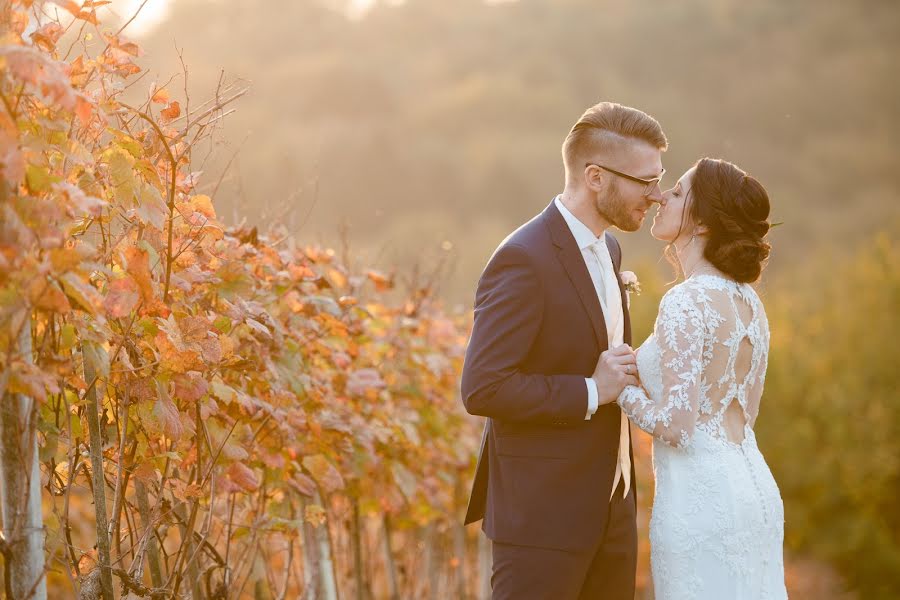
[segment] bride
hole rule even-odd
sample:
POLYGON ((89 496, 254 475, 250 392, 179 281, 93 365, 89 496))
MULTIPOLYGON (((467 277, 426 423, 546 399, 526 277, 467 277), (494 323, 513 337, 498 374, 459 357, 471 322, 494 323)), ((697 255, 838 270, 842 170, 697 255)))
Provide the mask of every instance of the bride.
POLYGON ((730 162, 704 158, 682 176, 675 186, 664 194, 650 232, 655 238, 668 242, 667 253, 686 278, 663 296, 653 333, 636 352, 641 387, 627 386, 617 399, 619 406, 636 425, 653 436, 653 459, 656 487, 650 527, 652 577, 657 600, 757 600, 786 598, 783 562, 784 510, 778 487, 756 443, 753 428, 759 410, 767 364, 770 331, 763 305, 750 283, 758 279, 770 248, 764 238, 769 228, 769 199, 762 185, 730 162))

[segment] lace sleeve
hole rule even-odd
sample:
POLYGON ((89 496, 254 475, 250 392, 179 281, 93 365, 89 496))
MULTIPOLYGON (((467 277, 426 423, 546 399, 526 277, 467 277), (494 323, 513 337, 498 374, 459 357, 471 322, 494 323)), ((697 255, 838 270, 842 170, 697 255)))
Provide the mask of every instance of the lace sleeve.
POLYGON ((663 298, 655 327, 655 333, 660 350, 663 393, 659 403, 654 402, 641 387, 627 386, 618 398, 618 404, 630 419, 643 430, 672 446, 680 448, 687 448, 694 433, 700 397, 703 353, 703 314, 695 299, 683 288, 675 288, 663 298))

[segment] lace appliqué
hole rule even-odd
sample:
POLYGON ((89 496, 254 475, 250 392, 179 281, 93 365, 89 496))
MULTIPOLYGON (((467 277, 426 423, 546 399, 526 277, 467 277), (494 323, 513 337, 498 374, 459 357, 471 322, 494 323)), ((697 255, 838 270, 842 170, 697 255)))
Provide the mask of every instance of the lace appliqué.
POLYGON ((653 456, 656 490, 650 527, 652 576, 657 600, 711 600, 723 598, 784 599, 783 538, 784 510, 778 487, 757 446, 753 430, 765 377, 770 333, 762 304, 751 286, 708 274, 692 278, 670 290, 662 300, 653 335, 638 350, 638 369, 643 387, 628 386, 618 398, 619 405, 634 423, 654 437, 653 456), (743 424, 742 439, 736 441, 733 421, 730 441, 727 431, 727 412, 736 401, 743 424))

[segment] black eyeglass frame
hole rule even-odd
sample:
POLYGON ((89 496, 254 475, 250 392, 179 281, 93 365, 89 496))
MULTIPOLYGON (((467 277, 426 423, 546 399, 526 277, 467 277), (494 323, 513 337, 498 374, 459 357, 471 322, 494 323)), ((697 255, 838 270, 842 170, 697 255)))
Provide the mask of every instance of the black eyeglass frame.
POLYGON ((656 185, 660 184, 662 179, 666 172, 664 168, 659 176, 649 179, 645 179, 630 175, 608 167, 603 165, 589 162, 585 164, 585 168, 589 166, 595 166, 602 169, 629 180, 645 184, 646 187, 641 196, 647 197, 652 193, 656 185))

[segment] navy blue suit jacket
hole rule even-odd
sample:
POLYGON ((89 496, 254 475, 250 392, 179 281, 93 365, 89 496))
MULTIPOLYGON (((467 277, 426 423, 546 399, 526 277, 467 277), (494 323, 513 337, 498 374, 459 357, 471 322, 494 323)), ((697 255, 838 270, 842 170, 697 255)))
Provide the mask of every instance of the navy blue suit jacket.
MULTIPOLYGON (((588 404, 585 378, 592 375, 601 353, 608 348, 608 337, 601 306, 579 247, 554 202, 504 240, 491 257, 479 281, 475 301, 473 330, 467 349, 461 383, 462 398, 468 412, 487 419, 465 523, 484 519, 483 528, 490 539, 503 543, 569 550, 586 549, 597 544, 605 529, 608 502, 615 470, 620 429, 620 408, 614 403, 601 406, 589 421, 585 419, 588 404)), ((622 252, 614 236, 605 235, 618 276, 622 252)), ((624 340, 631 344, 629 311, 625 308, 624 340)), ((626 308, 625 291, 619 278, 622 306, 626 308)))

